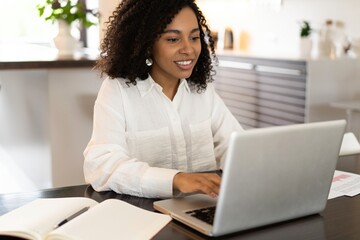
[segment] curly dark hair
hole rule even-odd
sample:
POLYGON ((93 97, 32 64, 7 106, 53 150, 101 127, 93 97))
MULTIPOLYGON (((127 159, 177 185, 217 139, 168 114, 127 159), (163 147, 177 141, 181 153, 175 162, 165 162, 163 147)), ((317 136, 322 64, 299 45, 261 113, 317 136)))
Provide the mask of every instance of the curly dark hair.
POLYGON ((187 80, 189 84, 196 87, 198 92, 206 89, 207 83, 213 81, 213 76, 215 72, 212 65, 212 61, 217 60, 214 48, 214 42, 211 36, 211 32, 204 16, 196 4, 194 0, 123 0, 115 10, 108 20, 107 25, 106 34, 101 44, 101 52, 99 60, 97 62, 96 67, 102 74, 106 74, 111 78, 125 78, 129 80, 129 83, 136 85, 137 78, 143 80, 147 78, 151 67, 146 65, 145 60, 151 56, 152 48, 156 40, 164 31, 167 26, 178 12, 185 7, 190 7, 195 13, 199 26, 200 31, 201 51, 197 62, 193 70, 191 75, 187 80))

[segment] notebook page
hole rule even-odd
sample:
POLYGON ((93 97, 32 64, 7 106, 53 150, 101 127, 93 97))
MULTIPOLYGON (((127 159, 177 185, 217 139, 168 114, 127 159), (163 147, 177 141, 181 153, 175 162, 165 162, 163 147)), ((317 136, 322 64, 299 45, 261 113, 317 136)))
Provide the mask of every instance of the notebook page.
POLYGON ((170 216, 142 209, 120 200, 114 199, 109 199, 101 203, 75 219, 52 232, 48 239, 85 239, 89 240, 108 239, 137 239, 142 240, 151 238, 167 224, 171 220, 170 216))
POLYGON ((23 233, 16 236, 26 236, 27 233, 37 239, 41 239, 48 233, 53 230, 55 225, 78 210, 85 206, 93 206, 97 204, 97 201, 87 198, 41 198, 35 200, 0 217, 0 233, 9 233, 13 235, 17 233, 23 233))

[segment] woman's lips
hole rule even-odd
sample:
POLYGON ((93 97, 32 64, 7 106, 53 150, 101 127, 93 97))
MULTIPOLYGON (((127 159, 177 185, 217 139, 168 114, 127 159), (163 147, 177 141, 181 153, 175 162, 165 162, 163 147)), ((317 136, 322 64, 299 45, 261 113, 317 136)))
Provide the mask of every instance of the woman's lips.
POLYGON ((192 66, 193 61, 191 60, 184 60, 182 61, 175 61, 175 62, 179 68, 183 70, 187 70, 191 69, 193 65, 192 66))

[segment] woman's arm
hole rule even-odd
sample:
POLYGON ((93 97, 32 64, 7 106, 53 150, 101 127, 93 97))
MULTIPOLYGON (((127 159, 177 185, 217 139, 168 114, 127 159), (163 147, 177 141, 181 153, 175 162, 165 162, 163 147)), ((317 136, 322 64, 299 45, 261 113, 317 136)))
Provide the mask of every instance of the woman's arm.
POLYGON ((91 184, 95 190, 100 191, 112 190, 116 192, 138 196, 147 197, 172 197, 173 191, 172 182, 173 178, 178 171, 170 169, 150 167, 148 163, 140 161, 140 160, 130 156, 126 138, 126 121, 125 117, 126 111, 124 107, 122 95, 122 88, 118 80, 112 80, 106 79, 102 85, 97 98, 94 109, 94 114, 93 131, 91 139, 84 152, 84 173, 86 182, 91 184))

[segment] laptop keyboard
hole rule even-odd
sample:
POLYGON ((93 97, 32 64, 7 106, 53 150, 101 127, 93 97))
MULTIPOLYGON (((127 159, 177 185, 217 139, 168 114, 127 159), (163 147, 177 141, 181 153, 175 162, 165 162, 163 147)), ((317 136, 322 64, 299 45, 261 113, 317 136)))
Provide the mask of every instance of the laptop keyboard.
POLYGON ((215 212, 216 207, 214 206, 212 207, 210 207, 199 209, 188 211, 187 210, 186 214, 190 214, 189 215, 199 219, 211 225, 213 225, 214 218, 215 212))

